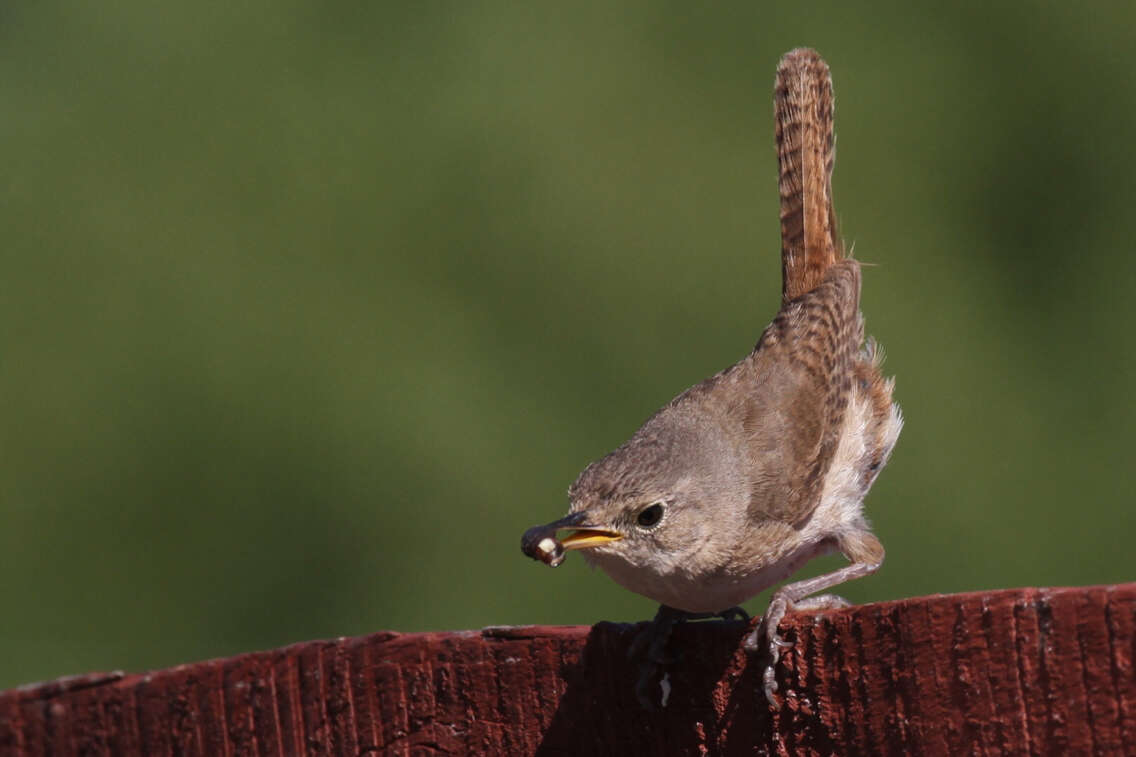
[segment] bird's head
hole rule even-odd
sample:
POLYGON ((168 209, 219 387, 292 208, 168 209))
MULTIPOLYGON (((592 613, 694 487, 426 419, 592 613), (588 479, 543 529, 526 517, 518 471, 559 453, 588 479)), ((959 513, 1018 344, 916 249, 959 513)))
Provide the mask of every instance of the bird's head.
POLYGON ((745 512, 748 489, 732 436, 706 426, 705 420, 671 407, 652 418, 624 445, 587 467, 569 489, 570 511, 565 518, 527 530, 521 545, 526 554, 554 566, 562 561, 566 550, 581 550, 588 561, 598 565, 623 584, 619 575, 642 569, 660 576, 693 568, 695 563, 710 560, 731 532, 736 532, 733 521, 745 512))

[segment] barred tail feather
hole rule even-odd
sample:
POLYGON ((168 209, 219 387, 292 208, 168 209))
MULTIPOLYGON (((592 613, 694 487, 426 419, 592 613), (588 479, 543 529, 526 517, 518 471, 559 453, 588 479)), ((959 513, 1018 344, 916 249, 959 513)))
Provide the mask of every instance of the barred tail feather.
POLYGON ((780 216, 782 242, 783 302, 787 302, 819 286, 827 268, 844 257, 843 246, 838 237, 831 188, 831 175, 834 161, 833 90, 828 66, 814 50, 801 48, 787 53, 779 64, 775 85, 775 132, 779 163, 780 216))

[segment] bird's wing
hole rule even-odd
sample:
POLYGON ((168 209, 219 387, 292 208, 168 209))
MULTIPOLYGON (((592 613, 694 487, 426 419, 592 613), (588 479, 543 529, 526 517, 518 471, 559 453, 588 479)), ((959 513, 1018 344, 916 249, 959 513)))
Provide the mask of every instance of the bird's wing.
POLYGON ((786 304, 765 331, 748 360, 753 391, 748 393, 740 409, 752 476, 749 512, 753 519, 772 519, 794 524, 809 516, 818 503, 825 476, 832 463, 851 390, 853 360, 862 338, 858 303, 860 287, 859 264, 849 258, 830 266, 818 287, 786 304))

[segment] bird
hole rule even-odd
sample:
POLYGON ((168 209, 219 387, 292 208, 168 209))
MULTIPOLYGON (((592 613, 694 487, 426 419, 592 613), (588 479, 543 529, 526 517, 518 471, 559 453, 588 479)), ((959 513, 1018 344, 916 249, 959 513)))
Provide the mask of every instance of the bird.
POLYGON ((568 516, 527 530, 522 538, 523 553, 555 567, 573 549, 623 587, 660 603, 660 610, 635 648, 649 648, 649 659, 659 663, 673 625, 686 619, 743 614, 738 605, 788 578, 814 557, 839 551, 849 563, 823 575, 785 583, 772 594, 767 610, 744 642, 749 651, 768 650, 761 684, 771 705, 777 706, 776 666, 785 643, 777 629, 786 612, 848 606, 839 596, 819 592, 879 570, 886 553, 864 514, 863 500, 890 457, 904 423, 900 408, 893 400, 894 381, 881 374, 882 350, 866 336, 860 307, 861 265, 847 251, 838 233, 831 181, 835 154, 833 91, 829 66, 815 50, 801 47, 784 54, 777 68, 774 92, 775 137, 779 167, 782 291, 780 308, 746 357, 678 395, 648 419, 620 447, 586 467, 569 489, 568 516))

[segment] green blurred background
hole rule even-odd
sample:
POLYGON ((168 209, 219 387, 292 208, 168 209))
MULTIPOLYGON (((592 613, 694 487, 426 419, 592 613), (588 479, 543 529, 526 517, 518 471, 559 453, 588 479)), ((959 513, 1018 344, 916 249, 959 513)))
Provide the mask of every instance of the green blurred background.
POLYGON ((803 43, 819 48, 835 70, 839 147, 834 191, 846 238, 867 263, 863 302, 870 330, 886 347, 908 426, 867 504, 889 557, 881 573, 843 588, 855 602, 1008 586, 1117 582, 1136 578, 1130 544, 1136 525, 1133 473, 1136 190, 1136 13, 1130 4, 974 4, 920 11, 904 3, 735 3, 695 9, 690 2, 167 3, 7 2, 0 12, 0 213, 0 414, 0 687, 86 670, 152 668, 315 638, 373 632, 648 618, 655 608, 573 558, 554 572, 520 555, 520 532, 564 513, 566 487, 585 464, 618 444, 671 395, 744 355, 775 311, 779 293, 777 201, 771 113, 772 76, 780 54, 803 43))

